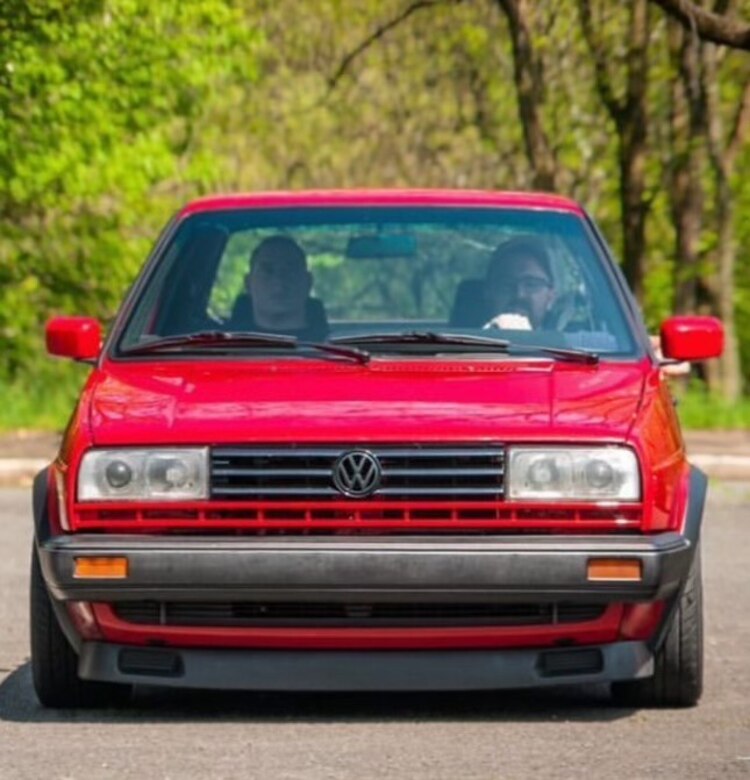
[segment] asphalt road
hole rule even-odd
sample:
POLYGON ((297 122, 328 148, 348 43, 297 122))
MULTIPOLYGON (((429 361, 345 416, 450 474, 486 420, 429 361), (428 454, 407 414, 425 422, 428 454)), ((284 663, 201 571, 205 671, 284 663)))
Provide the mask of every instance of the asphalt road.
POLYGON ((707 618, 706 692, 698 708, 686 710, 639 711, 612 707, 602 687, 533 693, 396 695, 258 696, 138 690, 133 705, 122 711, 55 712, 40 709, 32 689, 28 662, 27 585, 31 527, 28 490, 0 490, 0 780, 16 778, 270 778, 278 780, 297 778, 428 778, 432 780, 523 778, 750 778, 750 485, 725 483, 713 486, 703 543, 707 618))

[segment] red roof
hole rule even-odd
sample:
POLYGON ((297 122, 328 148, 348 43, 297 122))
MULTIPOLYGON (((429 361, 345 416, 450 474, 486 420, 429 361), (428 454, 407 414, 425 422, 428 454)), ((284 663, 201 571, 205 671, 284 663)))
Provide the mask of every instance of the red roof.
POLYGON ((187 204, 180 212, 181 217, 209 211, 234 209, 309 206, 435 206, 498 207, 565 211, 583 215, 582 207, 576 202, 566 197, 546 193, 512 192, 449 189, 340 189, 326 190, 281 191, 216 195, 197 199, 187 204))

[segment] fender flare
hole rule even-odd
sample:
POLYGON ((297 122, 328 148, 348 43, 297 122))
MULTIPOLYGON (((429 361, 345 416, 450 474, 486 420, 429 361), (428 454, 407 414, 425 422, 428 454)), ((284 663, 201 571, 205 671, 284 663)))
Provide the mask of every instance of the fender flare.
MULTIPOLYGON (((32 489, 32 505, 34 529, 34 539, 32 545, 32 555, 38 555, 38 547, 40 543, 50 538, 52 533, 49 515, 49 490, 50 466, 42 470, 35 476, 32 489)), ((51 606, 56 619, 66 638, 75 652, 79 655, 82 645, 82 641, 75 629, 63 603, 56 600, 49 594, 49 588, 47 590, 51 606)), ((44 574, 41 567, 43 579, 44 574)))
POLYGON ((683 534, 691 543, 692 547, 696 547, 699 541, 707 493, 708 479, 705 473, 696 467, 691 465, 690 470, 688 498, 683 534))
MULTIPOLYGON (((691 465, 689 478, 688 497, 684 526, 682 530, 683 535, 690 543, 689 559, 691 565, 699 545, 708 486, 708 479, 705 473, 696 467, 691 465)), ((672 620, 682 597, 686 583, 684 581, 677 591, 667 602, 659 629, 649 643, 652 652, 657 652, 661 647, 666 639, 672 620)))
POLYGON ((35 540, 37 544, 50 538, 51 534, 51 525, 49 517, 49 509, 48 505, 49 489, 50 468, 49 466, 38 472, 34 479, 32 491, 32 504, 35 540))

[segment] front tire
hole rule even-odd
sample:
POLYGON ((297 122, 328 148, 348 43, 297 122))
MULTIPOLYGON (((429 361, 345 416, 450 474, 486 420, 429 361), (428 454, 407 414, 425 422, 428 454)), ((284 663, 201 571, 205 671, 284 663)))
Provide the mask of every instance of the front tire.
POLYGON ((693 707, 701 696, 703 685, 703 621, 700 547, 697 546, 684 588, 675 611, 671 617, 665 640, 655 656, 655 672, 653 677, 647 679, 613 683, 612 694, 616 703, 624 706, 643 707, 693 707))
POLYGON ((124 704, 130 698, 131 686, 83 680, 77 674, 78 657, 60 627, 54 612, 43 578, 37 554, 34 549, 31 564, 30 612, 31 667, 34 689, 42 706, 56 708, 97 708, 124 704))

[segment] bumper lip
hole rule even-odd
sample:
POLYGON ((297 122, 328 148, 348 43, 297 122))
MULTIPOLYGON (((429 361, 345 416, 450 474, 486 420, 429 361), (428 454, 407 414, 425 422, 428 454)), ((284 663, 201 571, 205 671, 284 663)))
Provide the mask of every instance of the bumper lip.
POLYGON ((573 684, 603 683, 647 677, 654 673, 653 655, 644 642, 627 641, 604 645, 574 647, 563 650, 433 651, 287 651, 188 649, 136 649, 151 659, 149 674, 133 670, 133 647, 93 642, 83 643, 80 654, 78 672, 82 679, 183 688, 295 692, 376 691, 427 691, 515 689, 573 684), (546 673, 546 662, 551 656, 593 653, 600 660, 591 668, 571 673, 546 673))
POLYGON ((249 537, 102 535, 60 535, 38 543, 42 570, 51 595, 58 600, 117 601, 137 599, 174 600, 216 600, 258 598, 274 600, 296 600, 376 598, 386 601, 441 600, 488 600, 518 601, 536 599, 597 602, 657 600, 675 594, 687 574, 694 546, 688 537, 672 532, 648 536, 509 536, 477 539, 464 537, 249 537), (641 560, 643 575, 641 582, 588 582, 587 563, 592 557, 625 558, 641 560), (130 562, 127 580, 75 579, 74 558, 81 556, 126 556, 130 562))

